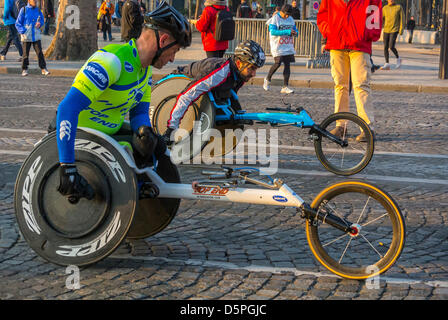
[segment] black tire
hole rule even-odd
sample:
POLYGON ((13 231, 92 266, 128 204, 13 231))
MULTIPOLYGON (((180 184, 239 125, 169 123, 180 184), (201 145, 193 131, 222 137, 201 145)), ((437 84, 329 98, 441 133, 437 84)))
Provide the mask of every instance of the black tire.
POLYGON ((399 257, 404 246, 406 233, 404 219, 398 206, 390 196, 378 187, 359 181, 348 181, 334 184, 324 189, 312 202, 311 207, 322 212, 330 212, 351 222, 359 230, 358 234, 351 235, 319 221, 307 221, 306 226, 307 239, 312 253, 321 264, 332 272, 342 277, 352 279, 364 279, 381 274, 390 268, 399 257))
MULTIPOLYGON (((167 198, 157 198, 153 199, 139 199, 139 200, 132 224, 127 234, 127 239, 143 239, 154 235, 164 230, 171 222, 174 218, 180 206, 181 199, 167 198)), ((169 156, 164 159, 160 159, 158 163, 156 172, 166 183, 179 183, 181 182, 179 173, 176 166, 170 161, 169 156)), ((149 180, 145 174, 144 181, 148 181, 149 180)))
POLYGON ((137 203, 137 182, 133 170, 129 168, 121 154, 105 139, 78 129, 75 146, 76 163, 78 170, 95 190, 95 196, 93 200, 80 199, 78 203, 72 204, 57 191, 59 180, 59 169, 58 152, 55 132, 48 135, 37 145, 23 164, 16 180, 14 200, 16 218, 23 237, 35 252, 48 261, 60 265, 73 265, 82 266, 94 263, 110 255, 123 240, 131 224, 137 203))
POLYGON ((356 115, 348 112, 339 112, 329 116, 320 124, 320 128, 330 131, 336 127, 336 123, 344 122, 345 129, 343 140, 348 142, 348 147, 342 147, 319 133, 318 138, 314 141, 315 151, 318 159, 327 170, 336 174, 344 176, 352 175, 360 172, 367 166, 372 158, 374 151, 374 138, 371 130, 365 121, 356 115), (362 129, 365 133, 367 142, 360 142, 356 141, 356 136, 360 134, 362 129))

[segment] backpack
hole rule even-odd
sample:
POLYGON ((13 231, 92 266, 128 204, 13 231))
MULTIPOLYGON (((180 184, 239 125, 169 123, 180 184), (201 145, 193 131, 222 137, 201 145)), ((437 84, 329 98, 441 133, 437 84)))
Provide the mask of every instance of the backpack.
POLYGON ((214 39, 218 41, 224 41, 233 40, 235 36, 235 21, 233 20, 233 16, 230 11, 224 10, 220 10, 213 7, 218 12, 216 16, 215 28, 214 39))
POLYGON ((12 9, 11 14, 14 19, 17 19, 21 8, 26 6, 26 2, 23 0, 14 0, 13 8, 12 9))

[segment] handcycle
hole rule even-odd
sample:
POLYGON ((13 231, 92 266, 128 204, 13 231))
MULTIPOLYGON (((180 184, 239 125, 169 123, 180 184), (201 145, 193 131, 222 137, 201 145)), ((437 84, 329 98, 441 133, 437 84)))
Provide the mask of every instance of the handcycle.
POLYGON ((21 167, 16 180, 14 199, 15 212, 18 225, 23 237, 34 251, 49 262, 60 265, 88 266, 111 255, 124 239, 143 239, 163 231, 170 223, 178 211, 181 199, 197 199, 295 208, 297 212, 305 221, 305 230, 311 251, 319 263, 332 272, 344 278, 363 279, 383 273, 395 263, 402 252, 405 241, 405 222, 399 207, 389 194, 378 187, 362 181, 339 182, 328 186, 321 191, 311 203, 307 203, 282 180, 265 177, 258 177, 256 168, 239 168, 223 167, 219 169, 203 171, 204 178, 196 180, 190 184, 181 183, 177 167, 170 161, 169 152, 148 166, 138 167, 129 148, 119 143, 122 137, 113 137, 89 128, 78 128, 75 142, 76 162, 79 171, 89 182, 95 191, 95 196, 91 201, 83 198, 69 200, 56 191, 59 180, 58 169, 59 165, 55 132, 49 133, 38 142, 21 167))
MULTIPOLYGON (((204 148, 211 149, 214 157, 222 156, 232 151, 239 142, 245 125, 251 125, 255 123, 268 124, 276 128, 290 126, 309 129, 309 137, 313 141, 315 152, 319 161, 327 170, 336 174, 346 176, 358 173, 368 165, 374 153, 374 137, 367 123, 355 114, 346 112, 335 113, 323 120, 320 124, 316 124, 303 107, 294 108, 291 104, 283 102, 287 107, 271 107, 262 112, 249 113, 231 104, 230 99, 219 101, 214 96, 212 92, 208 92, 190 106, 180 123, 179 128, 184 129, 185 133, 176 139, 174 147, 178 150, 189 144, 189 153, 186 157, 180 158, 179 162, 190 159, 201 153, 204 148), (205 133, 212 128, 219 130, 221 137, 204 138, 205 133), (337 126, 343 127, 343 132, 340 138, 329 132, 337 126), (366 142, 358 142, 355 137, 362 132, 366 133, 366 142), (194 126, 195 121, 199 123, 196 130, 194 126), (201 140, 201 143, 192 143, 196 140, 201 140)), ((179 74, 171 74, 158 81, 152 88, 152 98, 149 112, 152 126, 158 134, 165 134, 169 117, 176 101, 177 96, 192 80, 186 76, 179 74)), ((237 95, 232 89, 231 93, 235 101, 239 101, 237 95)))

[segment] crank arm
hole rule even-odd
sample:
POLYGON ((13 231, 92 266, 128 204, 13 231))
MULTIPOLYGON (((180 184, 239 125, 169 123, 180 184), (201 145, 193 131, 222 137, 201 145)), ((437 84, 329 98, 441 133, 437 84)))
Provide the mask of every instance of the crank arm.
POLYGON ((312 209, 308 204, 304 203, 301 207, 302 211, 302 217, 310 220, 314 220, 316 219, 324 223, 326 223, 346 233, 353 233, 357 232, 352 227, 352 223, 333 214, 328 212, 324 212, 320 210, 316 211, 312 209))
POLYGON ((329 139, 333 142, 343 147, 347 147, 348 146, 348 142, 345 140, 343 140, 333 135, 329 132, 328 131, 321 128, 317 125, 315 124, 311 127, 310 132, 310 134, 317 133, 328 138, 329 139))

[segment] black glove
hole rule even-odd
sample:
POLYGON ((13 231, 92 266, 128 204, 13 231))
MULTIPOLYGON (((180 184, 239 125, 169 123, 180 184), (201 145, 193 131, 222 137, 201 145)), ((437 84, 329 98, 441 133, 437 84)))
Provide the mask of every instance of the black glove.
POLYGON ((152 128, 144 125, 138 128, 136 132, 134 132, 132 140, 132 145, 139 158, 144 162, 142 163, 147 163, 151 161, 158 141, 157 135, 153 132, 152 128))
POLYGON ((166 132, 161 136, 161 138, 164 142, 166 146, 168 146, 172 145, 174 141, 171 140, 171 133, 175 130, 171 128, 167 128, 166 132))
POLYGON ((61 164, 59 169, 60 183, 58 190, 62 195, 67 196, 70 202, 75 203, 80 199, 78 198, 84 197, 89 200, 93 199, 95 194, 94 190, 89 184, 86 179, 81 176, 78 172, 76 166, 73 164, 61 164))
POLYGON ((160 160, 160 159, 165 153, 167 149, 167 145, 163 136, 157 135, 157 143, 156 147, 154 151, 156 158, 160 160))

